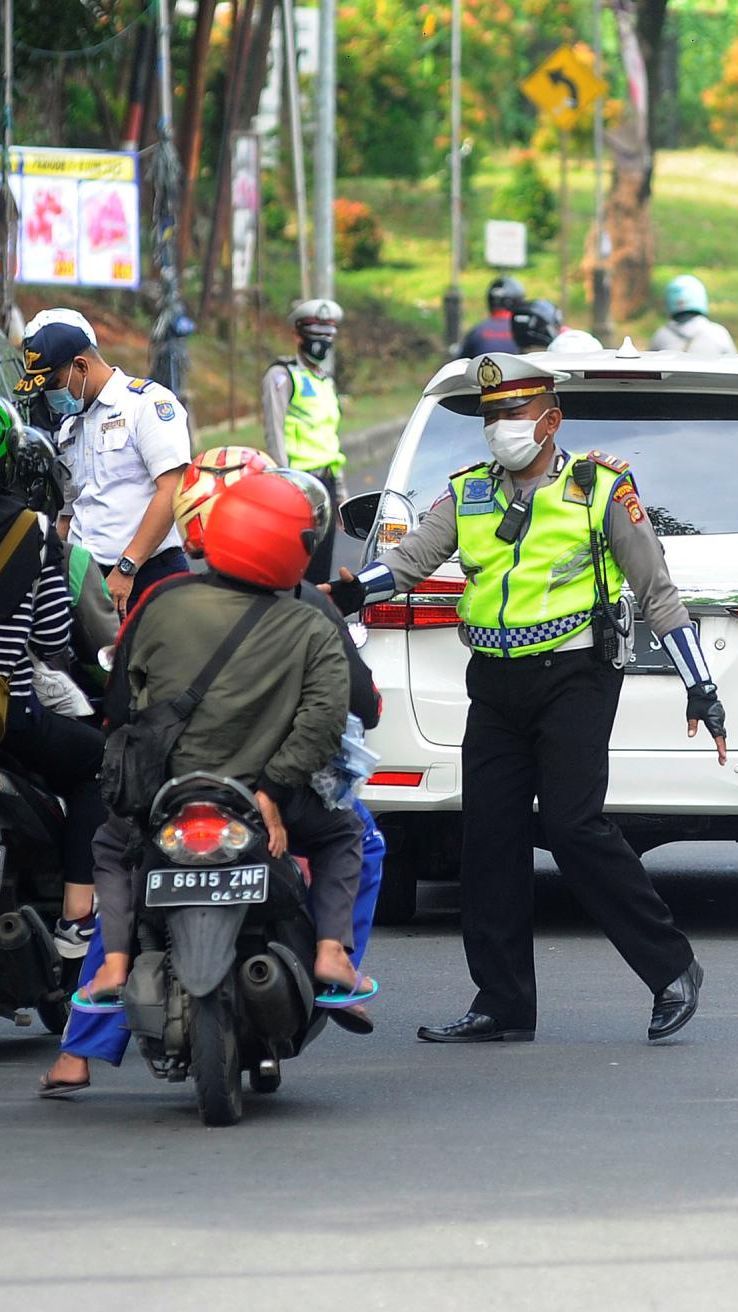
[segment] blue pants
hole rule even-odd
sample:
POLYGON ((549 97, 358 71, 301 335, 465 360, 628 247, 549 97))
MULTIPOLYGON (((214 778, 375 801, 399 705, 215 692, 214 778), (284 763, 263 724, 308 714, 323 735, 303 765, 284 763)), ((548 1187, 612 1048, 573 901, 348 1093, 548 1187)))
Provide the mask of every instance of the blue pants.
MULTIPOLYGON (((358 968, 367 946, 381 884, 383 859, 386 849, 385 841, 369 810, 357 799, 354 803, 354 811, 364 825, 362 840, 362 862, 359 887, 353 910, 354 951, 351 956, 352 964, 358 968)), ((122 1013, 88 1015, 73 1009, 62 1038, 61 1051, 90 1059, 101 1059, 119 1067, 125 1053, 130 1036, 122 1013)), ((83 962, 79 978, 79 988, 90 981, 104 961, 104 952, 100 917, 98 915, 95 932, 83 962)))

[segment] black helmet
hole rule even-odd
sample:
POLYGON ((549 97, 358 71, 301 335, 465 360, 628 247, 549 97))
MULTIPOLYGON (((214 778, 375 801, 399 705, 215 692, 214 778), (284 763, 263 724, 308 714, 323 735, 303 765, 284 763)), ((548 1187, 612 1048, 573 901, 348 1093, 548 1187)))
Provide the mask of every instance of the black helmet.
POLYGON ((489 286, 487 292, 487 300, 490 312, 501 309, 512 311, 524 300, 525 294, 523 287, 514 277, 497 277, 489 286))
POLYGON ((562 324, 561 311, 550 301, 542 299, 521 303, 513 313, 511 323, 512 334, 516 344, 521 351, 532 348, 546 349, 559 334, 562 324))
MULTIPOLYGON (((67 476, 66 468, 59 458, 55 447, 49 436, 30 426, 14 424, 3 433, 0 445, 0 486, 25 503, 29 509, 46 514, 55 520, 65 502, 64 487, 67 476)), ((0 410, 8 404, 3 402, 0 410)))

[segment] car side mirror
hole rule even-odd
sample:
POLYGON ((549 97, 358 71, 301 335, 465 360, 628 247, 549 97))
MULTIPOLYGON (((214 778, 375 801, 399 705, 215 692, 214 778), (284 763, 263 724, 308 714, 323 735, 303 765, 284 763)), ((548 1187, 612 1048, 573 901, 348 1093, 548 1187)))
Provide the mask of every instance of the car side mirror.
POLYGON ((339 509, 340 522, 346 535, 363 542, 368 538, 376 518, 382 494, 380 490, 355 496, 342 503, 339 509))

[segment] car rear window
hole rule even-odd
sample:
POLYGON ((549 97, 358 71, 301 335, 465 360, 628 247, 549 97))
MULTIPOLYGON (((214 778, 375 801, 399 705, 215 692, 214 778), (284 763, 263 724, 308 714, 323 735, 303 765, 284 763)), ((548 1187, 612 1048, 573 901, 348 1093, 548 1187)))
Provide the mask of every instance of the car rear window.
MULTIPOLYGON (((562 406, 566 416, 559 432, 558 443, 565 451, 583 453, 595 448, 629 461, 642 499, 660 536, 730 533, 738 532, 738 397, 671 393, 623 393, 583 391, 562 393, 562 406)), ((432 409, 412 463, 407 492, 421 514, 428 510, 456 470, 489 457, 475 395, 444 399, 432 409)))

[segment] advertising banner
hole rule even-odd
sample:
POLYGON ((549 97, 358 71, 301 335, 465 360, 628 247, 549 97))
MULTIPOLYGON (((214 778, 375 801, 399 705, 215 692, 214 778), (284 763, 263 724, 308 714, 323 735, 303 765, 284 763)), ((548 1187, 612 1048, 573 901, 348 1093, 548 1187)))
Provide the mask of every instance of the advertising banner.
POLYGON ((20 213, 17 280, 27 283, 54 283, 85 286, 137 288, 140 278, 138 161, 134 153, 15 147, 10 149, 11 187, 20 213))
POLYGON ((255 133, 235 133, 231 140, 231 194, 232 216, 232 291, 245 293, 252 284, 258 229, 260 206, 260 162, 259 139, 255 133))

